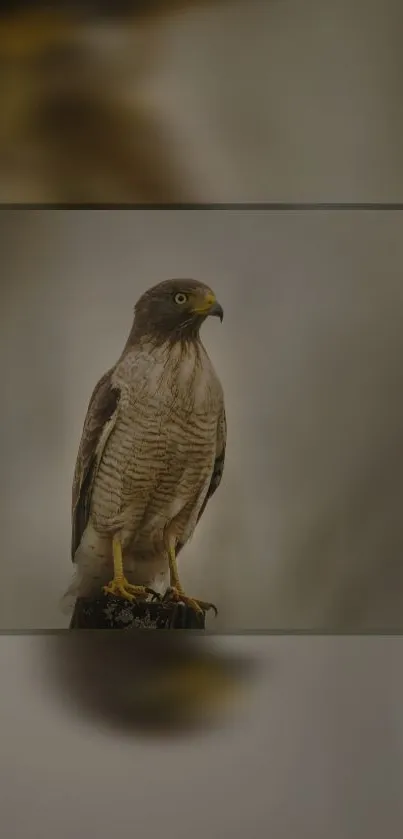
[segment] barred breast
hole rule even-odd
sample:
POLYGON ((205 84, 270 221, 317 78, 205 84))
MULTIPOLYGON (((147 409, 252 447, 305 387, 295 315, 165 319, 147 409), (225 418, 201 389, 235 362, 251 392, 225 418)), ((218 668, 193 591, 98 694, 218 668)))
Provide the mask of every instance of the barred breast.
POLYGON ((140 552, 159 553, 163 548, 164 529, 168 525, 180 541, 186 541, 192 533, 210 482, 216 454, 217 424, 222 405, 222 389, 202 343, 195 345, 133 350, 116 370, 115 381, 119 386, 121 394, 117 417, 112 430, 105 429, 106 440, 100 460, 92 492, 91 519, 97 531, 104 534, 120 529, 123 545, 140 552))

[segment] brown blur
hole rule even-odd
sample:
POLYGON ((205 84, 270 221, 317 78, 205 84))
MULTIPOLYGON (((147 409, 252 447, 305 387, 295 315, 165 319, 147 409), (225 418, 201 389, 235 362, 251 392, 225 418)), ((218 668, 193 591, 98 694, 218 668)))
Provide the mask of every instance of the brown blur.
POLYGON ((352 3, 348 0, 174 0, 73 3, 65 1, 45 11, 41 4, 12 3, 4 4, 0 27, 0 200, 4 202, 136 202, 231 201, 400 201, 403 193, 403 107, 400 86, 403 64, 400 40, 401 0, 387 0, 379 13, 379 2, 352 3))
POLYGON ((256 671, 257 659, 221 649, 212 639, 195 637, 185 632, 140 632, 76 631, 69 634, 56 634, 45 641, 42 678, 47 687, 69 713, 77 713, 79 717, 97 725, 135 734, 142 732, 152 736, 169 736, 220 725, 234 713, 242 711, 247 692, 256 671))
POLYGON ((161 48, 159 26, 171 14, 210 4, 211 0, 150 0, 146 2, 58 3, 52 7, 41 1, 34 6, 25 2, 7 4, 0 18, 0 200, 4 202, 182 202, 194 198, 174 154, 169 134, 144 86, 158 69, 161 48))

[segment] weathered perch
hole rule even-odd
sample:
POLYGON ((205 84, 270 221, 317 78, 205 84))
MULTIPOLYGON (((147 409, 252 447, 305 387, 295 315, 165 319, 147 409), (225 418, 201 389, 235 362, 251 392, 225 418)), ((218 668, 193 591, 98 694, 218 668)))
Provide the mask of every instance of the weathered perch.
POLYGON ((205 629, 205 614, 197 612, 185 604, 173 602, 138 601, 133 603, 111 595, 101 594, 98 599, 79 598, 76 603, 69 629, 196 629, 201 630, 205 629))

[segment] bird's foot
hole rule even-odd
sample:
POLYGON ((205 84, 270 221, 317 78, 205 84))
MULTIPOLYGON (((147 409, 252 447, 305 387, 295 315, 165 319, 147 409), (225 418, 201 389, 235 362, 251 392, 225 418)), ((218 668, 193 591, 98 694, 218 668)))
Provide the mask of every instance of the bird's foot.
POLYGON ((182 589, 175 587, 169 587, 166 592, 163 599, 165 601, 181 602, 198 613, 203 613, 203 614, 212 609, 217 616, 218 610, 214 604, 190 597, 185 594, 182 589))
POLYGON ((132 602, 140 598, 145 598, 149 595, 153 595, 153 598, 158 598, 158 595, 152 590, 144 586, 138 586, 130 584, 125 577, 114 577, 112 581, 108 585, 104 586, 104 593, 123 598, 132 602))

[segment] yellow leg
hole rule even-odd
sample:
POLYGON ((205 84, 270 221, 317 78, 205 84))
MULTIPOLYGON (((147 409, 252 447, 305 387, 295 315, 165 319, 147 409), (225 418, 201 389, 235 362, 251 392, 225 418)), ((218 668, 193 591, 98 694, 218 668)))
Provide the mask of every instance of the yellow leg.
POLYGON ((145 597, 149 591, 143 586, 137 586, 130 584, 124 576, 122 550, 121 542, 117 536, 113 536, 113 555, 114 575, 112 580, 108 585, 104 587, 104 593, 119 596, 130 601, 134 601, 139 596, 145 597))
POLYGON ((198 612, 204 613, 210 609, 213 609, 217 615, 217 610, 214 604, 209 603, 187 596, 184 591, 180 582, 177 564, 175 539, 170 538, 168 546, 170 577, 170 589, 168 593, 169 598, 183 603, 198 612))
POLYGON ((182 593, 183 591, 179 578, 179 576, 176 557, 175 540, 170 540, 169 545, 169 560, 170 578, 170 582, 171 586, 175 588, 182 593))

